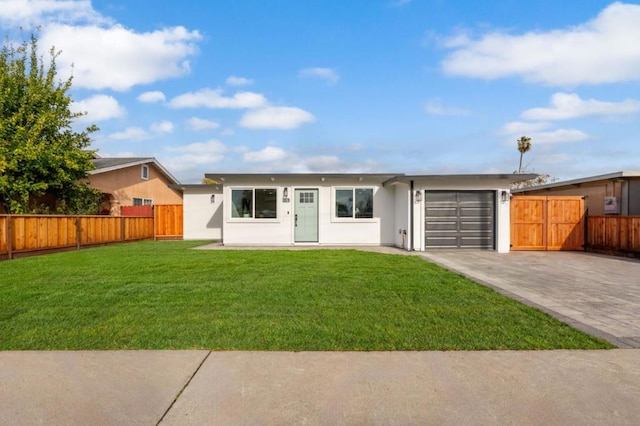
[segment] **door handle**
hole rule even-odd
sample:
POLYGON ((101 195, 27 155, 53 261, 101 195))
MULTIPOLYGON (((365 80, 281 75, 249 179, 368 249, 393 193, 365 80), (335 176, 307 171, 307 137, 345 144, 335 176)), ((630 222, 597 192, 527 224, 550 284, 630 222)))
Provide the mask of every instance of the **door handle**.
POLYGON ((296 215, 295 213, 295 227, 297 227, 298 217, 297 213, 296 215))

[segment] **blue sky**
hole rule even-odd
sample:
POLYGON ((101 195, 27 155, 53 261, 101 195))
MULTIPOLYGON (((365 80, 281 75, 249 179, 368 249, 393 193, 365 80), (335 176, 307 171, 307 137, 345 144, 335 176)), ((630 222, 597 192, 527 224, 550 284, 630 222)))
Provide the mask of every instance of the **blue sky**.
POLYGON ((68 76, 73 63, 73 109, 89 113, 75 125, 98 124, 93 145, 102 156, 154 156, 184 183, 198 183, 206 172, 299 172, 510 173, 517 169, 519 157, 515 141, 524 134, 532 138, 533 148, 524 158, 527 171, 550 174, 562 180, 622 170, 640 171, 638 143, 640 111, 640 3, 583 0, 535 1, 504 0, 497 2, 426 0, 279 0, 133 1, 0 0, 0 29, 14 41, 38 26, 41 49, 53 47, 62 51, 57 60, 60 77, 68 76))

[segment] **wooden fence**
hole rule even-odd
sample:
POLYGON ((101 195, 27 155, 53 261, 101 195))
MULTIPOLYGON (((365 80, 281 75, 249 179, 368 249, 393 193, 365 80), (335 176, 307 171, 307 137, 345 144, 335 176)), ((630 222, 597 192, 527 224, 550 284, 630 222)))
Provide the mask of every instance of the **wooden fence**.
POLYGON ((0 215, 0 260, 58 251, 62 251, 91 246, 147 239, 181 239, 183 234, 183 212, 182 205, 154 205, 155 217, 151 215, 139 216, 71 216, 37 215, 0 215))
POLYGON ((587 219, 588 224, 587 231, 587 250, 627 256, 640 257, 640 216, 589 216, 587 219))
POLYGON ((155 225, 155 237, 158 239, 182 239, 183 235, 183 205, 154 205, 155 225))
POLYGON ((578 196, 514 196, 511 201, 511 250, 584 250, 584 219, 585 215, 584 200, 578 196))
POLYGON ((50 252, 67 250, 90 246, 154 238, 154 217, 122 217, 100 216, 63 216, 41 215, 0 215, 0 260, 50 252))

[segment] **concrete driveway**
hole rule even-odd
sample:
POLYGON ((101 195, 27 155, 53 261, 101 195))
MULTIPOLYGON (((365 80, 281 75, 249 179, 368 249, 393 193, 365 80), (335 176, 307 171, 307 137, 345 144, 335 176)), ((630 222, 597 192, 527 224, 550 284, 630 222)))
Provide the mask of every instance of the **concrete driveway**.
POLYGON ((426 259, 495 289, 500 292, 529 305, 536 307, 581 330, 600 337, 621 348, 640 348, 640 261, 580 252, 513 252, 506 254, 484 251, 437 251, 420 254, 426 259))

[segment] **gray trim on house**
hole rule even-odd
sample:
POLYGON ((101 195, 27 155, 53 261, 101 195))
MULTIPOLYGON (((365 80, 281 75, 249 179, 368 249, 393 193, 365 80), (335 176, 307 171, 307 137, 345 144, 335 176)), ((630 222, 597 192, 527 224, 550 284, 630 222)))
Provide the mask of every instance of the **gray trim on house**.
POLYGON ((640 177, 640 172, 631 172, 620 171, 611 173, 570 180, 557 182, 514 190, 511 192, 516 193, 526 192, 534 190, 548 189, 567 186, 578 186, 582 184, 592 183, 615 179, 634 178, 640 177))
POLYGON ((380 180, 383 186, 391 185, 397 183, 404 183, 409 184, 411 181, 433 179, 452 180, 450 179, 469 180, 487 180, 498 179, 502 180, 507 179, 510 183, 514 183, 533 179, 539 175, 535 174, 441 174, 419 175, 406 175, 402 173, 258 173, 254 174, 248 173, 206 173, 205 178, 213 180, 223 185, 226 179, 240 178, 269 179, 275 181, 280 179, 315 178, 321 179, 342 178, 348 177, 361 178, 372 178, 380 180))
POLYGON ((383 186, 390 185, 396 183, 404 183, 408 184, 412 181, 429 180, 489 180, 493 179, 508 180, 511 184, 536 178, 538 174, 441 174, 419 175, 408 175, 400 174, 383 182, 383 186))

